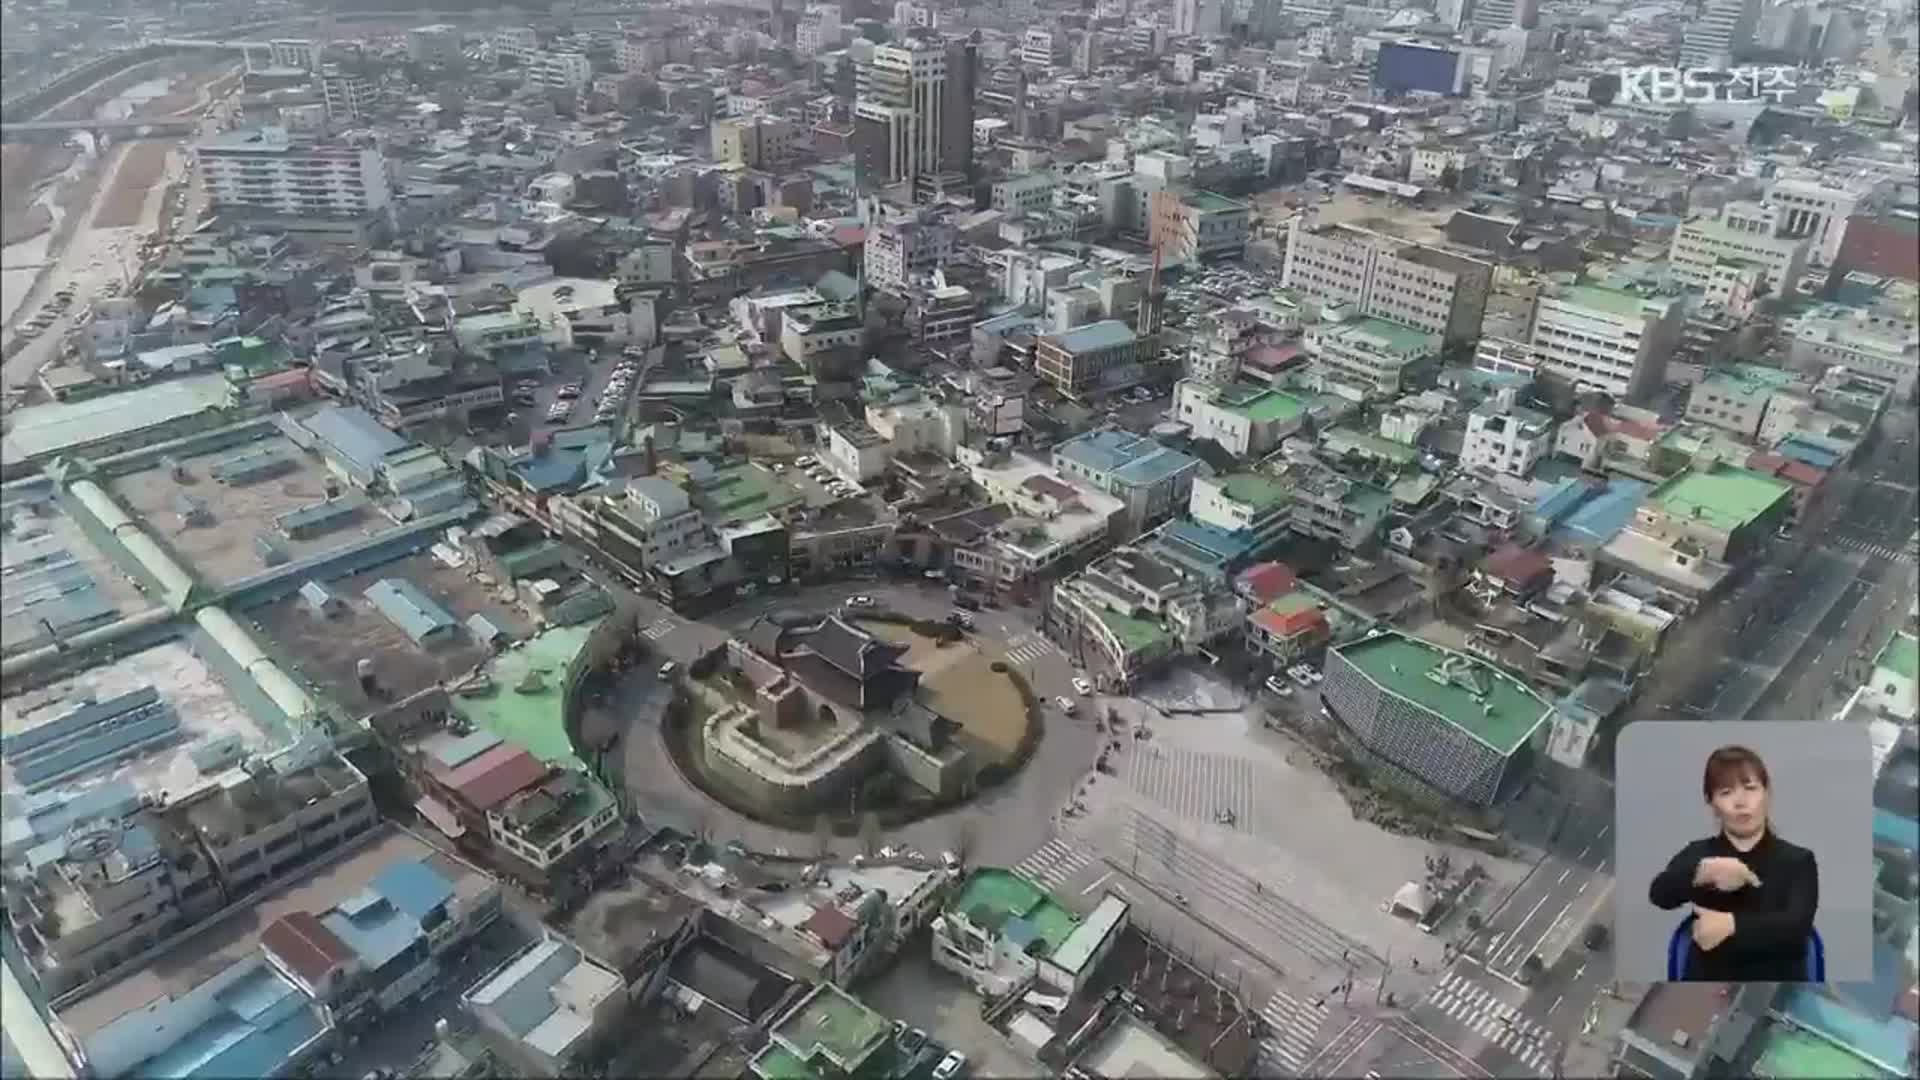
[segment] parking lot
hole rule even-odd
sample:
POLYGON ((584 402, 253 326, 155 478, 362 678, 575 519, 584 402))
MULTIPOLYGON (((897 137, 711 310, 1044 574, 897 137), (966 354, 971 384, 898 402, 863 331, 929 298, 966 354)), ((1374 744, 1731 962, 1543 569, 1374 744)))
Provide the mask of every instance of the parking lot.
POLYGON ((631 402, 638 366, 615 350, 606 350, 595 361, 587 353, 568 350, 554 350, 551 375, 508 378, 508 410, 519 413, 533 431, 614 422, 631 402), (609 388, 623 370, 633 373, 625 387, 609 388), (600 416, 600 407, 610 402, 616 410, 600 416))

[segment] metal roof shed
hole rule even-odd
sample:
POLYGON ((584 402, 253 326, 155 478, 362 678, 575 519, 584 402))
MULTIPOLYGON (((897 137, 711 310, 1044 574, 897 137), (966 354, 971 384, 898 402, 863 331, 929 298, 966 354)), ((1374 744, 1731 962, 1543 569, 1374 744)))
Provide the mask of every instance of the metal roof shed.
POLYGON ((398 627, 417 645, 426 646, 437 644, 451 638, 457 628, 454 619, 447 611, 408 581, 389 578, 378 581, 365 592, 365 598, 398 627))

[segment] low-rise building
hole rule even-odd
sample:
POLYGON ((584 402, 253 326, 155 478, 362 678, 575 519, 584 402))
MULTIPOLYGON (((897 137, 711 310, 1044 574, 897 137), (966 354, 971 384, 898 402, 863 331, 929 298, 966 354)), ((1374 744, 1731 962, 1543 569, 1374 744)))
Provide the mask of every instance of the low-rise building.
POLYGON ((1399 395, 1418 366, 1434 361, 1439 356, 1440 337, 1382 319, 1368 317, 1315 326, 1306 333, 1305 344, 1314 367, 1336 380, 1356 385, 1371 394, 1391 397, 1399 395))
POLYGON ((1686 418, 1713 425, 1749 440, 1759 439, 1767 427, 1770 413, 1791 413, 1796 399, 1807 400, 1807 385, 1791 372, 1748 364, 1736 364, 1713 372, 1694 386, 1688 398, 1686 418))
POLYGON ((1759 268, 1761 287, 1774 296, 1793 297, 1807 264, 1811 240, 1786 233, 1785 209, 1763 203, 1733 202, 1711 216, 1700 215, 1683 222, 1676 231, 1669 250, 1669 264, 1676 278, 1697 288, 1710 285, 1717 267, 1728 262, 1759 268))
POLYGON ((1078 918, 1031 881, 1006 869, 983 867, 972 870, 932 924, 932 958, 935 965, 966 979, 984 996, 997 997, 1035 981, 1044 989, 1070 997, 1080 991, 1116 942, 1131 916, 1129 906, 1117 897, 1107 896, 1085 920, 1078 918))
POLYGON ((1702 468, 1690 468, 1649 491, 1636 511, 1631 529, 1680 551, 1735 565, 1762 552, 1767 540, 1792 514, 1792 486, 1783 480, 1745 468, 1716 463, 1702 468))
POLYGON ((1153 192, 1149 206, 1149 243, 1173 264, 1209 262, 1224 259, 1237 259, 1244 253, 1249 236, 1251 209, 1248 204, 1210 192, 1169 186, 1153 192))
POLYGON ((1307 404, 1292 394, 1251 383, 1234 382, 1221 385, 1208 380, 1182 379, 1175 386, 1173 416, 1189 426, 1193 438, 1210 440, 1240 459, 1259 459, 1277 448, 1281 441, 1301 431, 1307 412, 1307 404))
POLYGON ((1901 632, 1895 634, 1877 657, 1867 682, 1863 698, 1872 708, 1910 725, 1920 716, 1920 639, 1909 633, 1901 632))
POLYGON ((1188 506, 1189 517, 1194 522, 1245 539, 1251 557, 1257 557, 1283 539, 1293 521, 1290 488, 1284 481, 1265 473, 1242 472, 1218 476, 1204 476, 1195 478, 1188 506))
POLYGON ((1036 343, 1033 371, 1069 397, 1080 398, 1098 389, 1123 389, 1141 381, 1157 347, 1152 338, 1142 338, 1123 322, 1116 320, 1102 320, 1059 333, 1042 336, 1036 343))
POLYGON ((1906 317, 1825 303, 1783 321, 1781 332, 1790 342, 1790 357, 1797 368, 1823 373, 1838 365, 1854 376, 1868 376, 1889 382, 1896 397, 1908 401, 1920 382, 1920 330, 1906 317))
POLYGON ((1377 536, 1392 506, 1392 493, 1386 489, 1348 477, 1317 459, 1292 463, 1287 477, 1292 483, 1293 508, 1292 529, 1304 535, 1334 541, 1349 550, 1362 548, 1377 536))
POLYGON ((627 1009, 626 982, 619 974, 584 956, 576 945, 550 932, 494 970, 462 995, 462 1005, 477 1022, 483 1039, 495 1052, 529 1076, 557 1077, 570 1074, 588 1048, 611 1035, 627 1009))
POLYGON ((1328 650, 1320 698, 1349 742, 1429 788, 1474 805, 1489 805, 1512 795, 1530 774, 1536 753, 1542 750, 1552 707, 1517 678, 1482 661, 1397 632, 1384 632, 1328 650))
POLYGON ((1556 433, 1551 416, 1513 404, 1512 391, 1502 391, 1498 397, 1477 407, 1470 413, 1460 456, 1460 463, 1467 468, 1522 477, 1529 476, 1537 462, 1550 450, 1556 433))
POLYGON ((1133 536, 1174 514, 1185 505, 1195 479, 1212 471, 1201 460, 1147 438, 1116 430, 1096 430, 1061 443, 1053 449, 1052 464, 1060 474, 1122 500, 1126 508, 1124 531, 1133 536))

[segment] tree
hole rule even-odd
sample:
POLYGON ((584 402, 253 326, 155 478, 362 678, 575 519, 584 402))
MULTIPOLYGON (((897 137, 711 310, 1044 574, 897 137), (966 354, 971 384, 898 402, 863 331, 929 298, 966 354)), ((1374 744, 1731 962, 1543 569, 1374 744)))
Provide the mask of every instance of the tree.
POLYGON ((1453 163, 1449 162, 1443 169, 1439 178, 1440 186, 1451 193, 1458 190, 1461 178, 1459 170, 1453 163))

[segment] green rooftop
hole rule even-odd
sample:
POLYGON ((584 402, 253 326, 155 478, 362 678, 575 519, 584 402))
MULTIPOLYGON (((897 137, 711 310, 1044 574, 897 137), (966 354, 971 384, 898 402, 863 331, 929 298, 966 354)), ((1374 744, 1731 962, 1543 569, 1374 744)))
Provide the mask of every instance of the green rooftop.
POLYGON ((1097 613, 1100 620, 1122 643, 1131 652, 1143 651, 1168 641, 1170 637, 1167 631, 1154 622, 1122 614, 1101 608, 1097 613))
POLYGON ((1329 449, 1337 453, 1351 450, 1367 456, 1401 465, 1409 465, 1418 461, 1419 451, 1411 445, 1400 443, 1363 429, 1342 425, 1330 429, 1323 435, 1323 441, 1329 449))
POLYGON ((747 461, 719 469, 691 492, 691 501, 714 525, 744 523, 803 501, 798 491, 774 474, 747 461))
POLYGON ((1920 638, 1904 633, 1897 633, 1882 651, 1876 661, 1876 666, 1890 671, 1909 680, 1920 680, 1920 638))
POLYGON ((1238 210, 1245 211, 1249 209, 1249 204, 1209 191, 1193 190, 1183 195, 1183 201, 1189 206, 1201 212, 1220 213, 1238 210))
POLYGON ((1762 1038, 1760 1056, 1755 1066, 1755 1075, 1772 1080, 1831 1080, 1836 1077, 1854 1080, 1874 1080, 1895 1075, 1833 1042, 1816 1034, 1783 1024, 1775 1024, 1768 1028, 1762 1038))
POLYGON ((1290 486, 1267 474, 1243 472, 1230 475, 1222 479, 1221 486, 1227 498, 1250 505, 1258 512, 1269 510, 1286 502, 1290 496, 1290 486))
POLYGON ((496 657, 487 671, 494 688, 482 696, 453 695, 453 709, 479 727, 517 745, 552 765, 579 770, 584 769, 566 734, 562 712, 562 687, 568 666, 583 647, 598 619, 579 625, 552 628, 496 657), (538 672, 537 690, 528 680, 529 672, 538 672))
POLYGON ((770 1041, 749 1065, 753 1073, 768 1080, 815 1080, 820 1075, 803 1060, 777 1043, 770 1041))
POLYGON ((1336 648, 1336 652, 1388 692, 1447 721, 1503 755, 1511 755, 1550 715, 1549 704, 1512 676, 1474 658, 1404 634, 1389 632, 1336 648))
POLYGON ((1648 494, 1648 500, 1675 518, 1701 520, 1723 531, 1731 531, 1747 524, 1790 495, 1791 487, 1785 482, 1755 471, 1721 464, 1707 469, 1689 469, 1668 480, 1648 494))
POLYGON ((1028 923, 1049 954, 1063 944, 1079 924, 1078 918, 1057 903, 1036 884, 1013 872, 995 868, 979 868, 969 875, 960 892, 949 904, 949 909, 961 913, 977 927, 996 933, 1011 920, 1019 919, 1028 923))
POLYGON ((1306 404, 1301 399, 1281 391, 1269 391, 1245 406, 1243 410, 1254 423, 1290 422, 1298 420, 1306 411, 1306 404))
POLYGON ((1579 285, 1564 289, 1557 297, 1552 297, 1565 303, 1618 316, 1637 317, 1645 313, 1646 305, 1651 301, 1642 295, 1624 290, 1594 285, 1579 285))
POLYGON ((1389 350, 1399 353, 1417 352, 1431 349, 1437 351, 1436 336, 1387 320, 1371 316, 1358 319, 1348 324, 1354 333, 1371 337, 1383 343, 1389 350))
POLYGON ((786 1058, 765 1054, 754 1062, 756 1071, 773 1078, 801 1078, 821 1074, 813 1062, 822 1056, 834 1065, 833 1073, 858 1072, 871 1056, 891 1039, 892 1032, 888 1020, 835 986, 823 983, 772 1029, 773 1043, 786 1051, 786 1058))

